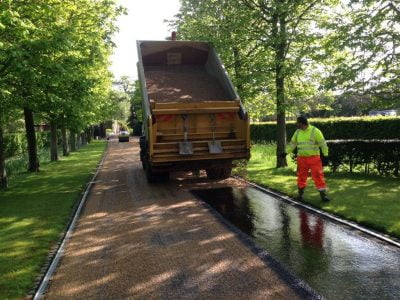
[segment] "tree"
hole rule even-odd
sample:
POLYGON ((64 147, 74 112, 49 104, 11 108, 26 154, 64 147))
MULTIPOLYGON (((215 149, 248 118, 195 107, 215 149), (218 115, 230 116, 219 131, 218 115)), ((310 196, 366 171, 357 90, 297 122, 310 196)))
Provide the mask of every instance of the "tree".
MULTIPOLYGON (((255 38, 262 41, 265 48, 273 53, 273 63, 276 99, 277 126, 277 167, 283 167, 287 166, 286 158, 282 155, 286 150, 286 113, 288 105, 286 93, 288 86, 288 80, 304 72, 303 69, 310 66, 311 62, 321 60, 323 57, 318 41, 322 36, 318 29, 319 27, 318 20, 321 20, 327 13, 326 9, 336 3, 332 1, 298 1, 276 0, 240 0, 243 4, 253 11, 253 20, 257 20, 254 24, 254 32, 255 38)), ((304 78, 313 77, 309 75, 304 78)))
POLYGON ((18 1, 8 0, 0 2, 0 61, 0 93, 7 94, 12 101, 9 105, 24 110, 26 130, 27 134, 30 171, 39 171, 39 163, 37 158, 36 139, 34 127, 34 118, 43 119, 51 124, 52 132, 51 160, 57 160, 57 127, 61 127, 64 147, 64 155, 68 154, 66 127, 76 130, 73 135, 86 131, 84 140, 90 140, 90 126, 105 116, 104 112, 110 109, 109 93, 111 85, 111 75, 108 68, 113 45, 111 38, 116 29, 115 22, 118 15, 125 11, 112 0, 84 0, 18 1))
POLYGON ((400 8, 397 1, 381 0, 351 0, 347 5, 343 5, 340 13, 325 27, 329 34, 327 40, 327 47, 334 48, 341 51, 332 56, 333 61, 329 70, 331 76, 327 78, 326 84, 328 88, 344 91, 351 94, 356 94, 373 99, 376 107, 391 108, 397 108, 400 104, 400 8))
POLYGON ((283 167, 287 165, 287 160, 281 155, 285 152, 286 144, 286 125, 285 121, 287 111, 296 106, 296 99, 303 99, 305 103, 318 92, 321 71, 314 65, 325 58, 324 52, 319 42, 324 33, 319 29, 319 21, 325 20, 328 8, 337 2, 328 0, 318 1, 258 0, 202 1, 186 0, 182 2, 182 9, 171 24, 177 28, 179 36, 188 39, 197 39, 210 41, 214 44, 226 63, 228 71, 233 78, 239 92, 248 107, 259 107, 263 101, 266 107, 275 107, 277 122, 277 167, 283 167))

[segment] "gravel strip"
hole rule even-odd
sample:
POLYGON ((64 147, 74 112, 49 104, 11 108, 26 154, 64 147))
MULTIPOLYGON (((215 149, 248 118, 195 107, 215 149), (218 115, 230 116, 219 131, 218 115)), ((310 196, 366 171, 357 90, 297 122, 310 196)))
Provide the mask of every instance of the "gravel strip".
POLYGON ((235 180, 211 182, 203 178, 197 179, 188 179, 186 174, 177 174, 169 183, 153 185, 148 185, 140 165, 137 141, 128 143, 111 142, 106 160, 88 199, 79 223, 66 248, 65 255, 52 281, 46 299, 161 299, 295 299, 299 297, 295 290, 272 268, 271 268, 238 238, 236 234, 217 220, 215 216, 189 193, 188 189, 212 187, 235 184, 235 180))

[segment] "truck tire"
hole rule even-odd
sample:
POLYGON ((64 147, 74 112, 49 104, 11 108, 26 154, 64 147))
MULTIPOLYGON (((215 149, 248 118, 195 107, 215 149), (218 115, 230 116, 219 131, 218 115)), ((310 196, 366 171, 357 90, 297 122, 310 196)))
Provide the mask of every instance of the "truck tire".
POLYGON ((157 173, 156 175, 158 182, 168 182, 170 178, 170 173, 168 172, 163 172, 161 173, 157 173))
POLYGON ((146 178, 148 182, 149 183, 153 183, 157 181, 156 175, 152 170, 151 166, 148 163, 144 163, 144 171, 145 169, 146 178))
POLYGON ((148 154, 143 150, 140 150, 140 158, 143 170, 145 170, 146 166, 145 162, 146 158, 144 157, 148 154))
POLYGON ((207 177, 210 179, 226 179, 230 177, 231 175, 232 168, 230 167, 227 167, 223 168, 218 168, 206 169, 207 177))
POLYGON ((154 172, 148 162, 144 162, 146 163, 143 163, 146 176, 148 183, 154 183, 165 182, 169 181, 170 177, 170 173, 168 172, 154 172))
POLYGON ((148 146, 148 143, 145 136, 141 136, 139 140, 140 149, 143 150, 147 150, 148 146))
POLYGON ((148 156, 147 152, 148 148, 148 143, 145 136, 141 136, 139 141, 140 149, 140 159, 142 163, 142 167, 144 171, 146 168, 146 161, 148 160, 147 156, 148 156))

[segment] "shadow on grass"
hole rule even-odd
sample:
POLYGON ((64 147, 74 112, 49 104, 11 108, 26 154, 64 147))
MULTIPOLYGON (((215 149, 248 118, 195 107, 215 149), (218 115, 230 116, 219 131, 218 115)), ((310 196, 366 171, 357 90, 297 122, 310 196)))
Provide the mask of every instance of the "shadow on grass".
POLYGON ((14 177, 8 190, 0 192, 0 299, 12 299, 24 296, 33 283, 47 257, 49 250, 64 229, 75 203, 99 161, 105 148, 105 142, 97 141, 86 146, 57 162, 43 163, 40 172, 35 174, 29 173, 20 174, 14 177))

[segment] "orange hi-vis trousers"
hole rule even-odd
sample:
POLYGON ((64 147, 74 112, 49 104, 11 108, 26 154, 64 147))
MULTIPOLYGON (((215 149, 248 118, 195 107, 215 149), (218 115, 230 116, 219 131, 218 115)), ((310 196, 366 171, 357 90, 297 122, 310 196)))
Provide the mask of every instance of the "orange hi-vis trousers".
POLYGON ((299 156, 297 159, 297 183, 299 188, 305 188, 307 185, 307 181, 310 169, 311 171, 311 175, 316 187, 320 191, 326 189, 326 183, 324 177, 322 162, 320 156, 315 156, 303 157, 299 156))

